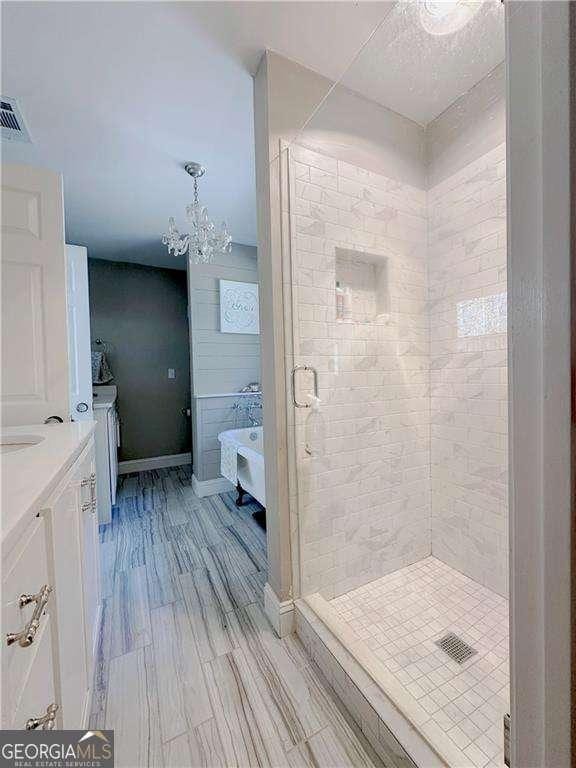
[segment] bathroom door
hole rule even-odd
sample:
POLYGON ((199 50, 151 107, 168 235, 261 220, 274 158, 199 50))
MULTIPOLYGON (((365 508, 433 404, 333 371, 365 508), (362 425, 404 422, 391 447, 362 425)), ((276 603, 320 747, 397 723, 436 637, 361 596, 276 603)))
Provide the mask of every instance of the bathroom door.
POLYGON ((87 248, 80 246, 66 245, 67 273, 69 368, 70 398, 70 414, 73 421, 88 420, 93 418, 92 374, 91 369, 91 346, 87 254, 87 248))
POLYGON ((56 172, 22 165, 3 165, 2 170, 2 216, 1 227, 2 245, 1 268, 2 298, 1 408, 3 425, 37 424, 54 415, 69 420, 69 402, 66 297, 66 268, 63 211, 62 178, 56 172))

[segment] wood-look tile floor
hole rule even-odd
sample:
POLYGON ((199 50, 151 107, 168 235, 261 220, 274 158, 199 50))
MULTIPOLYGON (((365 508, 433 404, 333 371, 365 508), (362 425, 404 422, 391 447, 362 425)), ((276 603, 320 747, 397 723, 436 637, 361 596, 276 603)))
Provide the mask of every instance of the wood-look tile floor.
POLYGON ((330 768, 383 766, 380 760, 335 700, 320 672, 312 665, 296 636, 278 640, 263 613, 263 589, 266 579, 266 535, 250 517, 255 506, 235 507, 233 494, 200 499, 191 490, 189 468, 183 467, 121 476, 112 522, 100 529, 103 590, 103 617, 99 642, 90 727, 115 729, 116 767, 215 768, 280 766, 330 768))

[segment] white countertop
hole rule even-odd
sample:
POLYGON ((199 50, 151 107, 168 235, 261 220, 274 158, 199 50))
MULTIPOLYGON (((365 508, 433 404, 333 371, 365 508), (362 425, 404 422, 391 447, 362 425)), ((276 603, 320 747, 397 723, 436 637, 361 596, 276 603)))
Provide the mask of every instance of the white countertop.
POLYGON ((9 436, 26 435, 44 437, 42 441, 18 451, 5 453, 0 456, 1 488, 1 527, 2 545, 10 549, 15 542, 20 531, 37 512, 40 506, 55 487, 88 442, 94 430, 95 423, 90 421, 57 424, 8 427, 2 429, 2 435, 9 436))
POLYGON ((93 387, 93 409, 110 408, 115 403, 117 396, 117 389, 116 385, 97 385, 93 387))

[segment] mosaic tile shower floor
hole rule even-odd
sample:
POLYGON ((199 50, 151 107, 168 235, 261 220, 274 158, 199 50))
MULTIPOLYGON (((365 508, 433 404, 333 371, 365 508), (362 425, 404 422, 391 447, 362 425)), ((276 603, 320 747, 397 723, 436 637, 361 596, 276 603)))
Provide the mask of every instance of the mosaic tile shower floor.
POLYGON ((509 710, 508 601, 433 557, 429 557, 336 598, 330 603, 354 634, 365 643, 431 718, 422 729, 433 743, 435 733, 445 734, 466 756, 472 768, 504 766, 502 746, 503 716, 509 710), (434 643, 448 632, 453 632, 478 651, 462 664, 458 664, 434 643))

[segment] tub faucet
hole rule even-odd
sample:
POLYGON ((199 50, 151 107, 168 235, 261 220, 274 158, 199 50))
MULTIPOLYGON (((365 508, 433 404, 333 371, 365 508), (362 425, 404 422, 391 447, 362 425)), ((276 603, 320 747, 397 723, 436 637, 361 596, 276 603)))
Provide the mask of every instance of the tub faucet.
POLYGON ((245 411, 247 419, 250 425, 254 427, 260 425, 260 421, 255 412, 262 409, 262 405, 261 400, 257 399, 251 399, 245 406, 245 411))
POLYGON ((249 425, 253 427, 260 426, 261 422, 255 412, 258 409, 262 410, 262 404, 259 398, 250 399, 247 403, 236 401, 231 408, 238 413, 243 413, 245 418, 248 422, 249 425))
POLYGON ((254 412, 257 408, 261 409, 263 405, 259 404, 250 404, 246 409, 247 417, 249 421, 251 426, 255 427, 260 425, 259 419, 255 416, 254 412))

